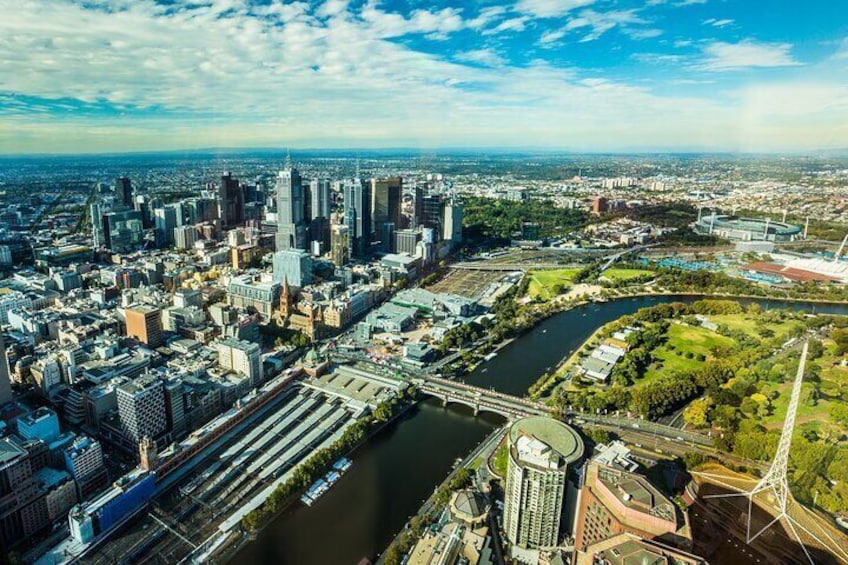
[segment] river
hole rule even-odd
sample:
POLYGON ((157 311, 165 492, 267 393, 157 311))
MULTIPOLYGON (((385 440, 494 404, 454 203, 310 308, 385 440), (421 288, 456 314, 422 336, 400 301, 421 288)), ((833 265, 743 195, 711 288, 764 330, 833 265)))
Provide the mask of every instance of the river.
MULTIPOLYGON (((429 400, 419 404, 400 419, 388 426, 352 455, 354 465, 337 484, 311 508, 297 504, 285 512, 236 555, 232 563, 353 565, 363 557, 373 558, 378 554, 447 474, 456 458, 464 457, 503 421, 498 416, 484 414, 475 417, 469 409, 455 405, 443 409, 438 401, 429 400)), ((539 376, 584 342, 593 331, 601 325, 644 307, 675 301, 692 302, 696 297, 651 296, 585 305, 551 317, 501 350, 497 356, 465 377, 466 382, 521 396, 539 376)), ((765 308, 787 308, 848 315, 848 306, 809 304, 756 299, 765 308)))

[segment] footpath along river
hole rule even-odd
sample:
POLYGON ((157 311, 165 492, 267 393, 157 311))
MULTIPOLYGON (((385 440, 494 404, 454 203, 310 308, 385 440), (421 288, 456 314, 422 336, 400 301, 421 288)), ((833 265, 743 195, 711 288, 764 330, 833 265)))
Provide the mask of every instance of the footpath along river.
MULTIPOLYGON (((383 430, 352 455, 353 466, 333 488, 311 507, 294 504, 260 533, 255 541, 245 546, 231 562, 235 564, 276 564, 355 565, 361 557, 375 558, 449 471, 455 460, 466 455, 496 427, 502 423, 502 418, 489 414, 473 415, 469 409, 455 404, 443 409, 440 402, 431 399, 421 403, 383 430)), ((482 365, 463 379, 468 383, 520 396, 547 370, 554 367, 564 356, 584 342, 596 327, 644 307, 675 301, 692 302, 698 297, 652 296, 589 304, 552 316, 501 350, 495 358, 482 365)), ((848 315, 848 306, 745 299, 742 303, 759 302, 764 309, 782 308, 848 315)))

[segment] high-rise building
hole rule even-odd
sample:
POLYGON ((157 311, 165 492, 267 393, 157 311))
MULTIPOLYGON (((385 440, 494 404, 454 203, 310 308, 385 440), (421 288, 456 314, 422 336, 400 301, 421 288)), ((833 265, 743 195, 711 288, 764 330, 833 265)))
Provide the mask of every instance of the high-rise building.
POLYGON ((653 539, 688 550, 692 545, 691 531, 685 515, 672 500, 665 496, 643 476, 592 460, 586 467, 584 482, 577 511, 575 534, 575 547, 579 554, 591 546, 624 532, 632 533, 646 539, 653 539))
POLYGON ((132 185, 130 179, 126 177, 120 177, 115 180, 115 201, 120 204, 121 207, 128 209, 133 209, 133 202, 132 185))
POLYGON ((512 544, 528 549, 555 548, 559 540, 568 468, 583 455, 583 443, 578 434, 564 423, 546 417, 532 417, 519 420, 510 426, 507 440, 508 454, 504 516, 504 529, 507 537, 512 544))
POLYGON ((384 222, 381 226, 381 233, 380 238, 382 250, 388 253, 393 253, 396 247, 395 234, 395 224, 391 222, 384 222))
POLYGON ((95 439, 83 435, 75 438, 73 443, 63 451, 65 467, 76 483, 79 499, 86 499, 93 493, 98 491, 108 483, 108 473, 105 464, 101 444, 95 439))
POLYGON ((0 546, 12 547, 48 525, 49 521, 45 496, 34 477, 35 472, 44 467, 44 461, 39 455, 38 450, 46 451, 46 445, 40 442, 21 443, 13 437, 0 439, 0 542, 0 546))
POLYGON ((198 238, 197 228, 193 225, 187 225, 185 226, 177 227, 173 229, 174 237, 175 247, 179 249, 192 249, 198 238))
POLYGON ((259 386, 263 380, 263 371, 260 346, 255 343, 234 338, 228 338, 220 342, 215 343, 214 347, 218 352, 218 364, 222 367, 247 376, 250 381, 252 387, 259 386))
POLYGON ((244 223, 245 211, 244 191, 240 185, 239 180, 232 177, 231 172, 226 172, 220 178, 218 190, 219 214, 222 224, 225 228, 232 227, 244 223))
POLYGON ((175 439, 183 437, 187 431, 187 424, 185 410, 185 400, 184 387, 182 379, 178 377, 172 377, 165 381, 164 388, 166 407, 166 414, 169 431, 172 433, 175 439))
POLYGON ((135 305, 126 309, 126 320, 127 336, 136 338, 139 341, 151 347, 158 347, 162 342, 162 331, 161 310, 148 305, 135 305))
POLYGON ((134 210, 126 210, 118 212, 111 212, 101 215, 103 240, 106 247, 116 252, 128 251, 143 242, 143 225, 142 214, 134 210))
POLYGON ((410 229, 406 230, 397 230, 395 233, 395 253, 404 253, 414 257, 418 251, 418 244, 422 239, 422 232, 417 229, 410 229))
POLYGON ((423 198, 422 213, 422 226, 432 229, 437 238, 441 238, 443 231, 443 212, 444 202, 439 194, 434 194, 423 198))
POLYGON ((9 362, 2 330, 0 330, 0 406, 12 401, 13 397, 11 386, 9 362))
POLYGON ((351 247, 351 257, 364 258, 370 255, 372 238, 372 226, 370 184, 362 182, 359 178, 345 183, 344 188, 344 212, 345 224, 348 228, 351 247))
POLYGON ((280 283, 284 282, 295 287, 302 288, 312 282, 312 257, 305 251, 297 249, 287 249, 285 250, 276 252, 273 257, 273 273, 274 281, 280 283))
POLYGON ((413 228, 417 228, 423 224, 424 206, 424 192, 422 186, 416 186, 414 190, 413 205, 413 218, 410 227, 413 228))
POLYGON ((161 245, 169 246, 174 244, 174 230, 177 226, 177 218, 176 209, 170 206, 154 209, 154 219, 156 230, 157 242, 161 245))
POLYGON ((309 184, 309 198, 310 202, 308 208, 309 213, 307 217, 309 221, 308 229, 309 235, 309 241, 322 243, 325 248, 330 245, 330 182, 326 179, 312 179, 309 184))
POLYGON ((372 227, 377 237, 381 237, 383 233, 383 224, 391 223, 399 227, 402 193, 402 177, 393 177, 386 179, 371 179, 371 207, 372 227))
POLYGON ((608 211, 609 206, 607 198, 602 196, 598 196, 593 198, 592 205, 592 212, 595 214, 600 214, 608 211))
POLYGON ((125 435, 137 444, 143 437, 150 437, 156 440, 167 432, 167 419, 165 397, 163 381, 153 374, 145 374, 131 381, 120 385, 116 388, 116 395, 119 417, 122 429, 125 435))
POLYGON ((312 179, 310 182, 310 220, 317 218, 330 218, 330 181, 327 179, 312 179))
POLYGON ((277 251, 288 249, 307 249, 306 239, 305 208, 303 185, 302 179, 298 171, 287 162, 286 168, 278 173, 276 184, 277 206, 277 221, 278 229, 276 247, 277 251))
POLYGON ((333 263, 338 267, 346 265, 349 261, 349 251, 350 247, 349 228, 345 225, 334 225, 332 229, 331 240, 331 258, 333 263))
POLYGON ((102 214, 102 205, 98 202, 94 202, 89 207, 89 215, 92 228, 92 234, 93 246, 96 248, 106 246, 106 242, 102 214))
POLYGON ((450 202, 444 206, 443 233, 443 239, 450 242, 454 246, 462 243, 462 229, 463 209, 461 205, 456 202, 450 202))

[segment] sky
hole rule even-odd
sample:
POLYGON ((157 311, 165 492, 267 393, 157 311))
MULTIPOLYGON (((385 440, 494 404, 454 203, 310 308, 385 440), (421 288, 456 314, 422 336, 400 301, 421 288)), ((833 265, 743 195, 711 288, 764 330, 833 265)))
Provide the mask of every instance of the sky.
POLYGON ((445 1, 397 0, 320 0, 312 2, 265 0, 0 0, 0 153, 92 153, 215 148, 521 148, 592 152, 671 151, 808 152, 848 148, 848 9, 842 0, 485 0, 445 1))

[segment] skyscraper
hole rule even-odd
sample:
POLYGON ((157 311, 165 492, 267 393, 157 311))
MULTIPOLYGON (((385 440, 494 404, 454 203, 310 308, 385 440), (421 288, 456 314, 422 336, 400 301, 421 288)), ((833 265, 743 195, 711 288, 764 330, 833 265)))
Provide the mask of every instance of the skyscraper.
POLYGON ((168 246, 174 244, 174 230, 177 226, 177 218, 176 209, 170 205, 162 208, 158 208, 154 210, 154 219, 156 230, 156 234, 157 244, 168 246))
POLYGON ((402 177, 392 177, 385 179, 371 179, 371 201, 372 227, 376 236, 381 237, 383 232, 383 224, 392 223, 396 227, 400 226, 400 215, 402 192, 402 177))
POLYGON ((306 249, 306 228, 304 218, 304 200, 302 179, 297 169, 291 167, 287 160, 286 168, 278 173, 276 184, 277 206, 277 219, 278 229, 276 247, 278 251, 295 248, 300 249, 306 249))
POLYGON ((115 200, 124 208, 132 209, 133 207, 132 187, 130 179, 126 177, 118 177, 115 182, 115 200))
POLYGON ((345 223, 349 230, 348 234, 350 239, 352 257, 365 258, 370 254, 373 228, 372 230, 370 183, 365 183, 357 178, 346 182, 344 189, 345 223))
POLYGON ((148 374, 141 376, 130 382, 125 383, 117 387, 116 392, 118 411, 121 426, 126 436, 136 442, 140 441, 144 437, 150 437, 156 439, 164 435, 167 429, 167 419, 164 386, 162 381, 153 374, 148 374))
POLYGON ((568 466, 582 457, 583 445, 579 435, 564 423, 546 417, 532 417, 519 420, 511 425, 507 438, 508 454, 504 516, 504 529, 507 537, 512 544, 529 549, 549 548, 558 545, 568 466))
POLYGON ((101 204, 95 200, 89 207, 89 214, 92 231, 92 240, 94 248, 98 248, 106 245, 106 241, 105 236, 101 204))
POLYGON ((331 257, 334 264, 339 267, 346 265, 349 261, 350 243, 349 233, 350 233, 348 226, 344 225, 335 225, 332 230, 331 241, 331 257))
POLYGON ((440 195, 436 194, 424 197, 422 203, 422 225, 433 230, 437 238, 441 238, 443 234, 443 211, 444 203, 440 195))
POLYGON ((330 182, 326 179, 312 179, 309 184, 310 201, 309 212, 309 240, 322 242, 324 246, 328 246, 330 242, 329 224, 330 214, 330 182))
POLYGON ((0 406, 13 400, 10 377, 10 372, 7 354, 3 335, 0 329, 0 406))
POLYGON ((422 186, 416 186, 414 190, 414 202, 413 200, 414 209, 413 217, 410 228, 416 228, 423 225, 423 220, 424 192, 422 186))
POLYGON ((317 218, 329 218, 330 212, 330 181, 327 179, 311 179, 309 184, 310 188, 310 220, 317 218))
POLYGON ((218 198, 220 211, 219 216, 225 228, 235 226, 243 223, 245 211, 244 193, 238 179, 232 177, 231 172, 226 172, 220 177, 218 198))
POLYGON ((450 202, 444 206, 443 231, 443 239, 450 242, 453 246, 460 244, 462 240, 462 224, 463 210, 462 206, 455 202, 450 202))

